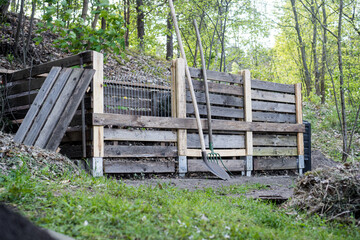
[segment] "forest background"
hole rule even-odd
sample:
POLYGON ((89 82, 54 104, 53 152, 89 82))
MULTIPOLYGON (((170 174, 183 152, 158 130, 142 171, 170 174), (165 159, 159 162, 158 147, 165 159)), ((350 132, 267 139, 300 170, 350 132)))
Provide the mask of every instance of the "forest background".
MULTIPOLYGON (((344 161, 360 159, 359 126, 360 92, 360 0, 276 0, 270 1, 248 0, 175 0, 175 6, 187 57, 190 66, 201 67, 200 56, 192 20, 196 19, 199 25, 208 70, 236 73, 241 69, 250 69, 252 78, 289 84, 302 82, 303 88, 305 117, 313 124, 313 144, 321 148, 332 158, 344 161)), ((17 14, 17 26, 14 30, 12 48, 5 54, 9 61, 19 61, 24 67, 33 65, 31 46, 41 44, 44 38, 41 33, 50 31, 58 36, 52 44, 65 52, 76 53, 86 50, 95 50, 105 53, 105 62, 108 57, 123 58, 129 50, 169 60, 180 56, 167 1, 163 0, 58 0, 0 0, 1 28, 5 27, 8 13, 17 14), (29 29, 24 31, 24 22, 27 17, 31 23, 29 29)))

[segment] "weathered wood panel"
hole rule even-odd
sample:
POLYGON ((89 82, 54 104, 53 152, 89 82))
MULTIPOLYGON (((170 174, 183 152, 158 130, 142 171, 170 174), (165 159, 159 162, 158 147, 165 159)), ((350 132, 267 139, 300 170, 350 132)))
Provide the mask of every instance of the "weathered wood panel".
POLYGON ((269 91, 278 92, 295 94, 294 85, 285 84, 270 82, 253 79, 251 82, 252 89, 264 90, 269 91))
POLYGON ((295 95, 288 94, 282 93, 270 92, 258 90, 252 90, 252 99, 255 100, 259 100, 276 102, 289 103, 295 103, 295 95))
POLYGON ((105 145, 104 148, 104 157, 159 157, 176 157, 177 155, 177 147, 169 146, 132 146, 110 145, 105 145))
POLYGON ((297 148, 295 147, 254 147, 253 152, 253 156, 296 156, 297 154, 297 148))
MULTIPOLYGON (((188 159, 188 172, 206 172, 210 171, 208 169, 202 160, 194 159, 188 159)), ((243 160, 231 160, 223 159, 223 162, 226 168, 230 171, 236 172, 237 171, 244 171, 245 169, 245 161, 243 160)), ((219 164, 222 166, 220 162, 219 164)))
POLYGON ((293 104, 288 104, 271 102, 257 101, 252 101, 252 110, 259 111, 275 112, 288 113, 294 113, 296 112, 295 105, 293 104))
POLYGON ((107 173, 170 173, 175 172, 175 162, 145 161, 131 161, 113 160, 109 160, 105 159, 104 162, 104 172, 107 173))
MULTIPOLYGON (((219 105, 235 107, 243 107, 243 98, 233 96, 225 95, 213 94, 209 94, 210 101, 211 105, 219 105)), ((199 103, 205 104, 206 102, 205 93, 200 92, 197 92, 195 93, 197 101, 199 103)), ((189 92, 187 92, 186 99, 187 102, 192 102, 192 100, 189 92)))
MULTIPOLYGON (((214 116, 220 117, 237 118, 244 118, 244 113, 243 109, 230 108, 214 106, 211 106, 211 115, 214 116)), ((206 105, 198 105, 199 114, 202 115, 207 115, 207 112, 206 105)), ((192 104, 187 104, 186 106, 187 114, 195 114, 194 108, 192 104)))
POLYGON ((177 140, 177 133, 172 131, 159 131, 139 130, 117 129, 105 128, 104 131, 104 140, 109 141, 113 140, 116 141, 144 141, 149 142, 147 141, 154 142, 176 142, 177 140))
POLYGON ((295 147, 297 146, 296 137, 294 134, 293 136, 279 135, 274 134, 268 135, 264 135, 254 134, 253 138, 253 142, 254 146, 288 146, 295 147))
MULTIPOLYGON (((214 148, 221 148, 230 149, 241 148, 245 148, 245 136, 243 135, 219 135, 213 134, 213 144, 214 148)), ((200 145, 199 138, 198 134, 188 134, 187 137, 188 140, 187 143, 188 148, 198 148, 202 147, 200 145)), ((209 148, 209 138, 208 134, 204 134, 206 148, 209 148)))
MULTIPOLYGON (((112 125, 123 127, 140 127, 149 128, 172 129, 197 129, 196 120, 189 118, 174 118, 160 117, 138 116, 134 116, 118 114, 100 113, 93 113, 93 125, 101 126, 112 125)), ((212 121, 213 130, 236 131, 270 132, 288 133, 305 132, 305 124, 289 124, 267 123, 246 122, 236 121, 216 120, 212 121)), ((202 125, 205 131, 208 127, 207 124, 207 120, 202 120, 202 125)))
POLYGON ((260 122, 267 122, 286 123, 296 123, 295 114, 284 114, 280 113, 262 112, 254 112, 254 110, 252 114, 253 116, 253 121, 260 122))
MULTIPOLYGON (((244 149, 216 149, 215 152, 219 154, 220 154, 221 157, 225 157, 242 156, 246 156, 246 150, 244 149)), ((186 156, 195 157, 202 157, 202 154, 201 149, 187 149, 186 154, 186 156)), ((210 149, 205 152, 210 153, 211 153, 210 149)))
MULTIPOLYGON (((219 93, 238 96, 243 96, 243 88, 242 86, 234 85, 219 84, 219 83, 208 82, 209 92, 215 93, 219 93)), ((204 81, 192 80, 194 89, 196 91, 204 91, 205 87, 204 86, 204 81)), ((188 85, 186 85, 186 89, 189 89, 188 85)))
MULTIPOLYGON (((223 72, 220 72, 208 70, 206 72, 207 78, 208 80, 225 82, 232 83, 242 83, 242 76, 223 72)), ((203 79, 203 77, 202 70, 200 69, 189 67, 191 77, 194 78, 198 78, 203 79)))
POLYGON ((24 92, 28 92, 32 90, 40 89, 45 80, 45 77, 41 77, 39 78, 33 78, 35 79, 14 82, 10 82, 6 87, 7 88, 6 90, 7 96, 9 96, 20 93, 24 92))
POLYGON ((254 157, 253 161, 254 165, 254 170, 282 170, 293 169, 297 169, 297 158, 295 157, 289 157, 269 158, 262 158, 254 157))

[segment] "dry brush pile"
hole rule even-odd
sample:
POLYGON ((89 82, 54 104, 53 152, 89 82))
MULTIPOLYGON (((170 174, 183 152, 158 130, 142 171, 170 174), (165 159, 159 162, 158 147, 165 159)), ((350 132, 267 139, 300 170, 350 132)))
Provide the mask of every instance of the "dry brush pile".
POLYGON ((287 204, 287 206, 302 210, 311 214, 315 213, 325 217, 330 220, 339 220, 347 222, 360 221, 360 163, 355 163, 353 164, 349 164, 339 165, 333 168, 321 169, 311 172, 306 173, 298 182, 294 190, 294 196, 287 204))

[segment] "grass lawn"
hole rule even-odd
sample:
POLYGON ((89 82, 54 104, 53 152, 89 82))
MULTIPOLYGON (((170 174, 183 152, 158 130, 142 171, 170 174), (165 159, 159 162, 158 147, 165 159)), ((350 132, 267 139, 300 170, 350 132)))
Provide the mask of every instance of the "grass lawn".
POLYGON ((317 216, 308 216, 261 201, 249 200, 240 195, 251 189, 263 187, 259 185, 224 187, 218 190, 210 189, 193 191, 181 190, 169 185, 130 187, 113 179, 101 178, 93 178, 84 173, 79 175, 65 174, 60 177, 48 176, 47 169, 39 170, 38 176, 32 175, 26 164, 6 176, 0 176, 0 200, 17 208, 39 226, 51 229, 78 239, 360 239, 360 233, 359 228, 353 225, 344 225, 338 222, 327 222, 317 216))

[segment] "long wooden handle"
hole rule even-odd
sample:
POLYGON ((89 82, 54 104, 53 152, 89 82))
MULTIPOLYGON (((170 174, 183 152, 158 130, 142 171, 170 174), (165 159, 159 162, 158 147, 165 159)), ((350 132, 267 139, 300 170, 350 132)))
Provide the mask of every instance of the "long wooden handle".
POLYGON ((199 133, 199 135, 201 147, 202 152, 206 151, 203 133, 202 126, 200 119, 199 111, 198 108, 195 94, 193 86, 189 69, 186 58, 179 29, 176 16, 174 7, 173 2, 172 0, 169 0, 169 3, 172 17, 176 33, 179 46, 182 58, 185 60, 185 71, 188 83, 190 90, 192 100, 195 113, 196 120, 199 133))
POLYGON ((205 90, 206 102, 208 119, 208 123, 209 139, 209 146, 211 150, 212 148, 213 141, 212 137, 212 133, 211 114, 211 109, 209 95, 209 91, 207 77, 206 68, 206 64, 203 51, 200 34, 199 31, 197 24, 196 19, 193 20, 195 29, 201 57, 202 70, 204 82, 205 90))

